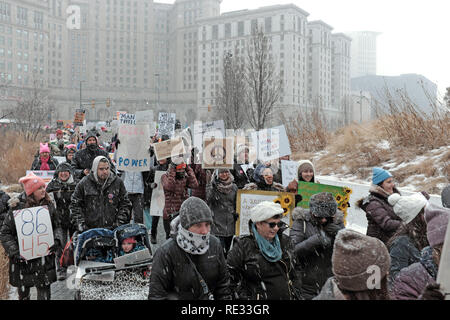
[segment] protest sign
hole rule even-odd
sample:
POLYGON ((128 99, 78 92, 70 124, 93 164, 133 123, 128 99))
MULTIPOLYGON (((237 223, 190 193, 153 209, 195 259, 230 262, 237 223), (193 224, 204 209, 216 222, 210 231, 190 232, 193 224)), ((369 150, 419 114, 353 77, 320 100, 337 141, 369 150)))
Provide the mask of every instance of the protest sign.
POLYGON ((136 116, 135 114, 125 113, 120 113, 119 118, 119 124, 125 124, 132 125, 136 124, 136 116))
POLYGON ((64 123, 63 120, 58 120, 56 121, 57 129, 62 129, 64 127, 64 123))
POLYGON ((278 192, 254 190, 238 190, 237 197, 236 210, 239 215, 239 217, 236 223, 236 235, 249 234, 248 223, 250 219, 251 209, 261 202, 264 201, 271 201, 280 203, 280 204, 285 211, 281 220, 290 226, 292 225, 292 212, 294 208, 294 193, 278 192))
MULTIPOLYGON (((444 243, 441 251, 441 255, 439 265, 436 282, 440 284, 440 288, 443 293, 450 293, 450 222, 449 220, 447 227, 444 243)), ((445 300, 450 300, 450 294, 445 294, 445 300)), ((450 208, 446 211, 450 214, 450 208)))
POLYGON ((347 214, 348 207, 350 206, 349 201, 352 190, 349 188, 323 184, 300 181, 298 181, 298 194, 300 194, 302 198, 301 202, 296 205, 303 208, 309 208, 309 200, 312 195, 323 192, 328 192, 332 194, 336 201, 338 205, 338 209, 344 212, 344 221, 345 221, 347 214))
POLYGON ((202 161, 202 168, 205 169, 223 168, 228 169, 232 169, 234 162, 234 141, 233 137, 220 139, 212 137, 210 138, 204 138, 203 146, 202 161))
POLYGON ((60 156, 54 156, 53 158, 57 160, 58 161, 58 165, 59 164, 66 162, 66 157, 60 156))
POLYGON ((205 138, 210 137, 221 138, 225 138, 225 125, 223 120, 215 120, 217 121, 208 122, 196 121, 194 122, 193 143, 196 148, 200 151, 204 150, 203 149, 203 142, 205 138))
POLYGON ((185 149, 182 137, 178 137, 171 139, 153 144, 153 146, 157 160, 166 159, 171 157, 185 154, 185 149))
POLYGON ((166 173, 166 171, 155 171, 155 175, 154 182, 157 186, 153 189, 152 193, 151 202, 150 212, 150 216, 163 216, 163 212, 165 204, 165 199, 163 187, 161 181, 161 179, 162 175, 166 173))
POLYGON ((159 113, 158 122, 158 134, 161 138, 164 135, 168 135, 170 138, 173 137, 175 129, 175 125, 176 115, 175 113, 169 113, 161 112, 159 113))
POLYGON ((49 212, 47 206, 41 206, 39 207, 25 208, 25 209, 13 211, 18 240, 20 254, 25 260, 30 260, 42 257, 49 254, 49 249, 54 243, 52 224, 49 212))
POLYGON ((291 154, 291 151, 289 142, 284 125, 273 128, 252 132, 250 134, 251 143, 255 146, 257 154, 257 159, 263 161, 268 161, 276 159, 291 154))
POLYGON ((51 141, 56 140, 56 134, 52 133, 49 135, 49 140, 51 141))
POLYGON ((147 171, 150 169, 150 156, 147 147, 141 147, 148 145, 150 136, 149 133, 149 125, 141 125, 121 124, 119 127, 118 134, 120 141, 120 148, 117 149, 117 158, 116 156, 117 170, 138 172, 147 171))
POLYGON ((136 123, 139 124, 149 124, 154 121, 153 118, 153 111, 151 110, 145 110, 143 111, 137 111, 135 112, 136 118, 136 123))
POLYGON ((53 170, 47 170, 49 171, 41 170, 43 171, 37 170, 27 170, 26 173, 27 175, 32 172, 33 173, 37 176, 41 177, 47 185, 53 178, 55 171, 53 170))
POLYGON ((125 111, 117 111, 116 114, 115 120, 118 120, 118 122, 120 118, 120 114, 124 113, 128 113, 125 111))
POLYGON ((297 173, 298 167, 299 165, 297 161, 283 160, 281 160, 281 161, 282 183, 283 187, 287 187, 289 183, 293 181, 293 180, 297 181, 298 177, 297 178, 297 173))
POLYGON ((76 110, 73 123, 75 124, 73 125, 81 126, 83 125, 85 118, 85 110, 83 109, 76 109, 76 110))

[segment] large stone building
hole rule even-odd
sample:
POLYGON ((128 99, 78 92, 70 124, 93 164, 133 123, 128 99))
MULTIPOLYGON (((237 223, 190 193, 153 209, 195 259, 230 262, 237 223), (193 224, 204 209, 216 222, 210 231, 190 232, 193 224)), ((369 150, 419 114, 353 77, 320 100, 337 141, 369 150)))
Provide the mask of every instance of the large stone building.
POLYGON ((294 5, 280 5, 220 14, 220 0, 177 0, 172 4, 157 3, 152 0, 48 0, 44 1, 0 0, 0 81, 9 85, 0 87, 3 103, 11 104, 14 97, 20 96, 22 88, 31 88, 34 83, 31 79, 33 74, 43 88, 48 91, 56 106, 52 119, 70 120, 79 106, 86 108, 88 121, 112 119, 116 112, 122 110, 131 112, 148 109, 176 112, 183 123, 191 123, 196 119, 208 119, 208 106, 214 107, 216 95, 221 79, 223 53, 236 48, 243 54, 253 26, 259 25, 270 39, 270 46, 276 69, 283 81, 282 93, 277 108, 292 117, 308 108, 322 107, 335 125, 344 122, 342 102, 349 93, 349 55, 350 39, 342 34, 332 34, 332 27, 321 21, 307 22, 308 13, 294 5), (66 27, 68 5, 80 7, 80 29, 70 29, 66 27))
POLYGON ((381 33, 370 31, 355 31, 346 33, 352 40, 351 55, 352 60, 351 69, 351 78, 360 77, 370 75, 377 75, 377 38, 381 33))

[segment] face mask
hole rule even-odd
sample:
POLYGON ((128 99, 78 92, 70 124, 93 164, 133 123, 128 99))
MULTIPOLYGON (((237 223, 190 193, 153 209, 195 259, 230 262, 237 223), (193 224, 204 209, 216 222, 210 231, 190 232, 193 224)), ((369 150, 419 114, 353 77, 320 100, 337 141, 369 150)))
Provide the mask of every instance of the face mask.
POLYGON ((189 231, 185 229, 179 223, 178 228, 178 233, 176 239, 178 246, 183 250, 188 253, 196 255, 200 255, 204 254, 208 251, 209 245, 210 233, 203 235, 194 233, 189 231))

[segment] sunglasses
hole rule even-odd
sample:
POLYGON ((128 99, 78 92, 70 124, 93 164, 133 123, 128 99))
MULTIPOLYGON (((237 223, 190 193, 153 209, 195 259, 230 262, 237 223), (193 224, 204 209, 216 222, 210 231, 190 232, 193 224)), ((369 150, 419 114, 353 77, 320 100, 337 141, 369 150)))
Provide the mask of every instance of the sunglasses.
POLYGON ((268 224, 271 229, 275 228, 275 226, 279 226, 277 227, 280 228, 282 227, 284 223, 282 221, 276 222, 269 222, 271 223, 264 221, 263 222, 267 224, 268 224))

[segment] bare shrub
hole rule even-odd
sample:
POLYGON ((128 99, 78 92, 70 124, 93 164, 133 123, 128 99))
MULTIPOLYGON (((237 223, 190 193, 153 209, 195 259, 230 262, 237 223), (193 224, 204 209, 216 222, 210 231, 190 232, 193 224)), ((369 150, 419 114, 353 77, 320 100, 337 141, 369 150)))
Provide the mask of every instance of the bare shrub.
POLYGON ((9 298, 9 288, 10 290, 9 281, 9 260, 2 246, 0 246, 0 300, 5 300, 9 298))

